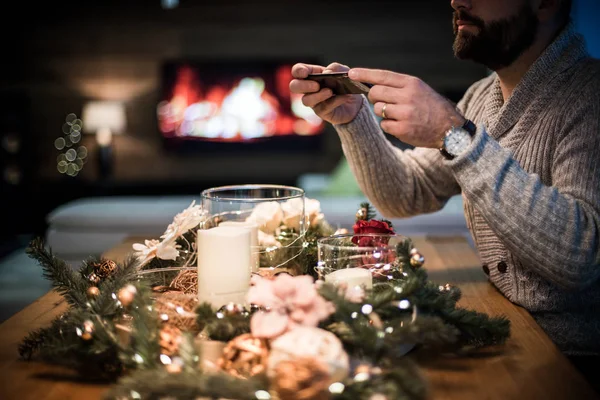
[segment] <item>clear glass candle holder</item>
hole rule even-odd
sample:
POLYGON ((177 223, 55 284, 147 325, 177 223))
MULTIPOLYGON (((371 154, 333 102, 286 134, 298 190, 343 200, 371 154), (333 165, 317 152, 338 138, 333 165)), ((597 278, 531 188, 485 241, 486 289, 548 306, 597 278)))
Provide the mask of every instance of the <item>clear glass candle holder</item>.
POLYGON ((343 284, 349 287, 360 287, 364 289, 372 289, 374 282, 390 280, 397 254, 397 246, 404 243, 408 238, 398 234, 374 234, 347 234, 335 235, 319 239, 317 243, 318 251, 318 261, 317 272, 320 279, 336 285, 343 284))
POLYGON ((199 228, 208 229, 220 226, 244 227, 251 230, 251 271, 258 274, 262 269, 281 270, 291 273, 298 270, 299 266, 295 263, 295 259, 300 255, 304 248, 306 230, 308 225, 305 212, 305 194, 303 190, 295 187, 278 185, 241 185, 217 187, 205 190, 201 194, 202 207, 207 213, 207 219, 199 228))

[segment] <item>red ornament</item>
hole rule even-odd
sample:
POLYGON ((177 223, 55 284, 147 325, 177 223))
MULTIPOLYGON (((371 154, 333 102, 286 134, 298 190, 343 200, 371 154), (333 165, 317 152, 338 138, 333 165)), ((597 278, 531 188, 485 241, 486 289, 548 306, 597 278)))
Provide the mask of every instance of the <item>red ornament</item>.
POLYGON ((387 222, 378 220, 372 220, 367 221, 363 220, 358 220, 353 227, 354 232, 356 236, 352 237, 352 242, 362 247, 368 247, 388 244, 388 238, 381 236, 382 237, 374 236, 368 236, 360 237, 360 235, 373 235, 380 234, 384 235, 395 234, 394 230, 390 226, 387 222))

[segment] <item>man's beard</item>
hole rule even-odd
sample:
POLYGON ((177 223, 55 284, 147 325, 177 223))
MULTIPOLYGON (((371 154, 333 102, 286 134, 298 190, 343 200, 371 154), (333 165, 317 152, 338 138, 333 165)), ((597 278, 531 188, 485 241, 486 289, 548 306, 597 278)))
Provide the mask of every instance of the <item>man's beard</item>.
POLYGON ((453 24, 455 37, 453 48, 455 56, 460 59, 468 59, 484 65, 492 70, 498 70, 510 65, 526 50, 532 45, 535 39, 539 22, 529 4, 525 3, 521 10, 515 16, 500 20, 491 22, 487 24, 482 20, 462 10, 455 11, 453 17, 453 24), (475 34, 458 30, 457 20, 468 21, 478 28, 479 32, 475 34))

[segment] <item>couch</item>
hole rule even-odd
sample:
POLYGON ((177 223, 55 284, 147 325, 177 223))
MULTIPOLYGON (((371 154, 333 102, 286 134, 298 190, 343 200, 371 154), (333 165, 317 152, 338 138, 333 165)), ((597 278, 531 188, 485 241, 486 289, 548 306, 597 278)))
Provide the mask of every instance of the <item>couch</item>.
MULTIPOLYGON (((190 205, 193 200, 200 203, 200 194, 196 195, 101 197, 82 198, 63 204, 47 215, 46 241, 56 255, 62 258, 75 268, 85 259, 91 256, 97 256, 130 236, 140 236, 150 239, 159 237, 164 231, 175 215, 190 205)), ((456 196, 450 200, 442 210, 434 213, 403 219, 391 219, 396 231, 405 235, 463 235, 470 239, 463 213, 461 196, 456 196)), ((327 194, 319 190, 312 192, 307 189, 307 197, 320 200, 322 211, 330 224, 337 228, 351 228, 360 203, 368 200, 361 194, 327 194)))

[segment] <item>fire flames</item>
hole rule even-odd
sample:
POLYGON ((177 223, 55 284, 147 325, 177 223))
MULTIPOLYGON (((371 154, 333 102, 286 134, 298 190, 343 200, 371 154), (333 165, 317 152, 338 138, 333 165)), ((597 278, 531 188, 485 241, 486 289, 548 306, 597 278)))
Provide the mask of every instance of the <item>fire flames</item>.
POLYGON ((159 127, 164 135, 174 137, 187 137, 218 141, 250 141, 261 138, 286 135, 315 135, 322 131, 323 121, 309 108, 302 104, 300 96, 289 92, 288 84, 292 78, 290 65, 277 68, 273 76, 248 75, 227 80, 220 79, 210 84, 201 82, 195 70, 190 67, 183 67, 178 70, 170 99, 160 102, 157 108, 159 127), (267 84, 268 81, 274 82, 270 88, 267 84))

